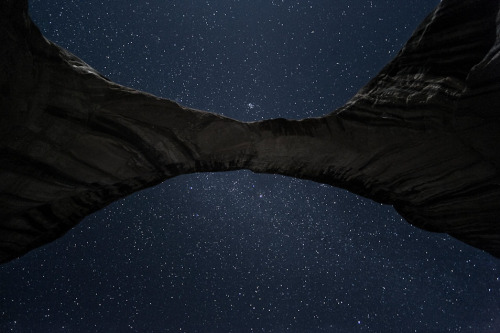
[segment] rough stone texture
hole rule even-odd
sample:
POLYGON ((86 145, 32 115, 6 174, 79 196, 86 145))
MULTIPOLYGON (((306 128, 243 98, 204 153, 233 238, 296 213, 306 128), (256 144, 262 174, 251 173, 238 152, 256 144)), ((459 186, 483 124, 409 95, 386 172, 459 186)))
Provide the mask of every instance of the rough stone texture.
POLYGON ((417 29, 397 57, 343 107, 324 117, 294 121, 279 119, 245 123, 178 105, 174 102, 118 85, 103 77, 80 59, 44 38, 28 16, 26 0, 3 0, 0 4, 0 206, 0 262, 6 262, 61 236, 87 215, 130 193, 159 183, 173 176, 195 172, 247 169, 263 173, 276 173, 325 183, 344 188, 377 201, 393 205, 408 222, 427 230, 446 233, 500 258, 500 147, 500 39, 499 1, 486 0, 444 0, 417 29))

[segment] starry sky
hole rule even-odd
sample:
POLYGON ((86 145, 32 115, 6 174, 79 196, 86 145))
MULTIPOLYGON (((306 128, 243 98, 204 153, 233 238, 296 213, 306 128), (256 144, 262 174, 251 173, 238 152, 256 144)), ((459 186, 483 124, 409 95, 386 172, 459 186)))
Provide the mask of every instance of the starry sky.
MULTIPOLYGON (((244 171, 180 176, 116 202, 84 220, 64 237, 0 267, 0 332, 33 332, 500 332, 500 260, 444 235, 425 232, 408 224, 389 206, 382 205, 329 186, 276 175, 259 175, 244 171)), ((420 21, 440 2, 436 0, 237 0, 109 1, 29 0, 31 16, 47 38, 69 50, 115 82, 180 102, 184 105, 247 121, 280 117, 296 119, 327 114, 343 104, 394 57, 420 21)))

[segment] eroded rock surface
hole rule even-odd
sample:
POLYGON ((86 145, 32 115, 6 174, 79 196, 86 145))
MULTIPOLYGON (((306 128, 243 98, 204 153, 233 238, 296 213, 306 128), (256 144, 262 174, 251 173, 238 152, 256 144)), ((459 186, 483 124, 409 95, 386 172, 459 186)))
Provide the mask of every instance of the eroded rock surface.
POLYGON ((1 44, 0 59, 0 262, 6 262, 59 237, 89 214, 124 196, 181 174, 196 172, 248 169, 259 173, 276 173, 338 186, 377 201, 393 205, 408 222, 427 230, 446 233, 500 258, 500 147, 500 77, 499 2, 487 0, 444 0, 417 29, 397 57, 343 107, 324 117, 294 121, 278 119, 247 123, 184 107, 174 102, 118 85, 103 77, 83 61, 44 38, 29 17, 26 0, 3 0, 0 5, 1 44))

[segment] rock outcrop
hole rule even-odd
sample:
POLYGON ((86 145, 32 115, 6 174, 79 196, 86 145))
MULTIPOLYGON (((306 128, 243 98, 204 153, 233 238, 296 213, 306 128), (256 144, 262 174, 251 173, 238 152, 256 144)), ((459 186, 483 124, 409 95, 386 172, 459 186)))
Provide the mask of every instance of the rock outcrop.
POLYGON ((261 173, 276 173, 338 186, 382 203, 392 204, 407 221, 426 230, 446 233, 500 258, 500 118, 500 36, 499 2, 488 0, 444 0, 421 24, 394 60, 390 63, 343 107, 324 117, 295 121, 280 119, 246 123, 181 106, 174 102, 116 84, 102 76, 83 61, 44 38, 28 16, 27 0, 3 0, 0 5, 1 44, 0 55, 0 244, 0 262, 6 262, 61 236, 87 215, 130 193, 159 183, 171 177, 186 173, 246 169, 261 173))

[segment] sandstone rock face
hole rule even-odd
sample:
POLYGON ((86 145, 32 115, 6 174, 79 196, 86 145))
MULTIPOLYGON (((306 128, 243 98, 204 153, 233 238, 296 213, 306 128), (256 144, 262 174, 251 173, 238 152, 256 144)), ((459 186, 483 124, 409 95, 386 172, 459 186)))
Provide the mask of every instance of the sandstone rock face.
POLYGON ((446 233, 500 258, 500 117, 500 26, 498 1, 485 0, 443 1, 417 29, 397 57, 343 107, 324 117, 294 121, 278 119, 247 123, 184 107, 174 102, 115 84, 101 75, 83 61, 44 38, 28 16, 26 0, 3 0, 0 5, 1 44, 0 57, 0 242, 0 262, 6 262, 61 236, 87 215, 126 195, 181 174, 197 172, 247 169, 261 173, 276 173, 338 186, 377 201, 393 205, 408 222, 427 230, 446 233))

